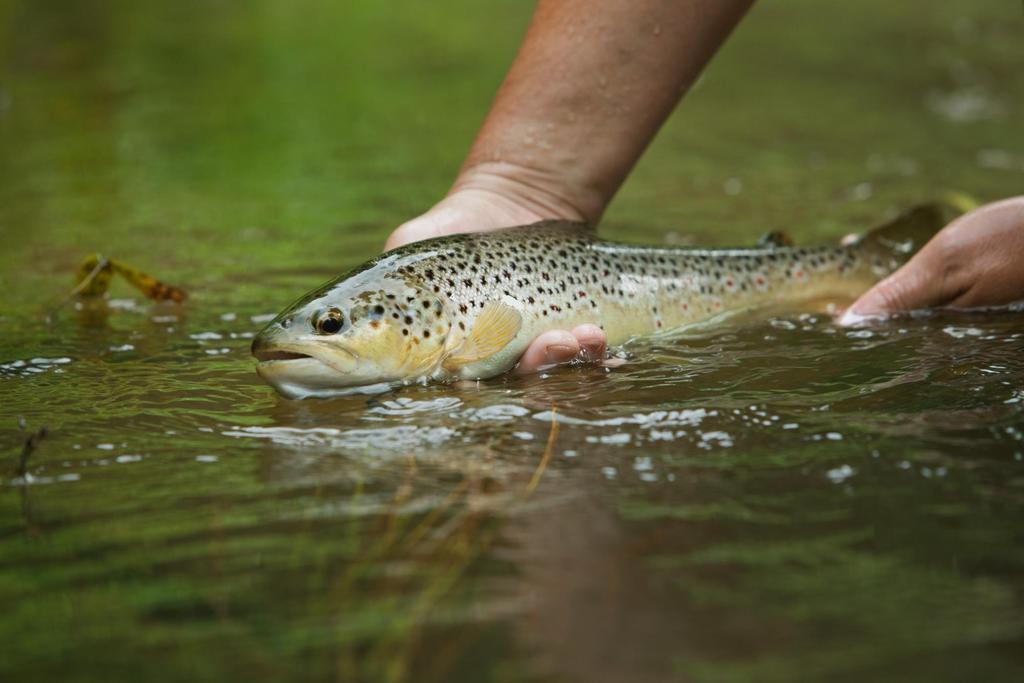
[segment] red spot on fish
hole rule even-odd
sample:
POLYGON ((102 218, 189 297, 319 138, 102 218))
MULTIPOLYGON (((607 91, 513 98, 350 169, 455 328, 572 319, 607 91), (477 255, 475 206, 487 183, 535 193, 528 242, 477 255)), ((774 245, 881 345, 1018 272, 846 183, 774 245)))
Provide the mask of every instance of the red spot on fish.
POLYGON ((659 320, 657 322, 657 327, 660 328, 662 327, 662 322, 663 321, 659 320))
POLYGON ((731 288, 734 286, 733 280, 731 279, 727 279, 725 285, 726 283, 726 287, 731 288))
POLYGON ((804 272, 803 270, 799 270, 794 273, 795 277, 799 279, 804 277, 804 272))
POLYGON ((840 273, 844 273, 845 271, 845 266, 843 265, 839 265, 838 268, 838 272, 840 273))
POLYGON ((688 310, 688 303, 683 303, 682 306, 683 310, 688 310))
POLYGON ((586 296, 586 292, 584 291, 579 291, 578 293, 578 297, 581 298, 585 298, 586 296))
POLYGON ((759 276, 755 279, 758 285, 763 285, 765 284, 765 280, 763 276, 759 276))

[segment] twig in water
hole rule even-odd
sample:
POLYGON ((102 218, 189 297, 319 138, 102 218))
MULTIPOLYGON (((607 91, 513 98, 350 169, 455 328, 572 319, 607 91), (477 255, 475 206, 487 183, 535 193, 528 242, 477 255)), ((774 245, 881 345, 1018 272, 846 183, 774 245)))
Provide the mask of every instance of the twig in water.
POLYGON ((109 284, 110 276, 110 262, 100 254, 96 254, 82 263, 78 275, 78 281, 75 287, 68 295, 49 311, 46 317, 47 323, 51 323, 58 312, 73 300, 89 293, 105 292, 109 284))
POLYGON ((552 422, 544 453, 524 492, 528 495, 536 488, 539 483, 541 478, 547 467, 553 452, 559 429, 559 423, 557 419, 557 408, 553 405, 551 410, 552 418, 552 422))
POLYGON ((88 257, 81 263, 77 275, 77 284, 67 297, 51 311, 47 318, 52 320, 55 314, 72 300, 96 298, 103 296, 108 291, 112 277, 117 273, 147 297, 159 301, 168 300, 180 303, 187 298, 186 292, 179 288, 165 283, 137 269, 122 262, 106 258, 98 253, 88 257))
POLYGON ((25 441, 23 447, 15 473, 19 477, 24 477, 27 473, 27 467, 29 459, 38 446, 38 443, 47 436, 48 431, 45 426, 29 436, 25 441))

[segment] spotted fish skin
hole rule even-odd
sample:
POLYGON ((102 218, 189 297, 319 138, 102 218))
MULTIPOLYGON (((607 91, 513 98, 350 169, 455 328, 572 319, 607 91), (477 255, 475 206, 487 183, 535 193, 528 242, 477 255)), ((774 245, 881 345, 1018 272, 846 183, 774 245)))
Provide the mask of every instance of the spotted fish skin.
POLYGON ((797 307, 810 301, 852 299, 903 263, 922 242, 917 233, 908 241, 900 226, 885 226, 848 246, 803 247, 779 246, 777 240, 753 248, 699 249, 631 245, 601 240, 578 224, 548 220, 531 226, 443 237, 410 244, 385 254, 317 289, 284 311, 258 335, 252 347, 262 375, 285 395, 323 395, 339 384, 488 378, 509 370, 534 338, 543 332, 592 322, 602 328, 613 346, 635 337, 671 330, 731 312, 775 305, 797 307), (314 362, 274 363, 273 358, 306 354, 331 369, 321 377, 314 362), (340 330, 326 332, 318 328, 326 310, 343 322, 340 330))
MULTIPOLYGON (((472 329, 476 316, 490 301, 503 301, 522 313, 522 329, 503 355, 459 374, 469 377, 504 372, 525 349, 531 340, 544 331, 593 322, 604 330, 612 346, 632 338, 704 321, 727 312, 780 303, 792 304, 829 297, 846 299, 855 296, 900 265, 902 259, 870 252, 858 245, 826 247, 779 247, 732 249, 688 249, 631 245, 600 240, 572 223, 546 222, 523 228, 447 237, 409 245, 395 252, 385 269, 408 281, 415 281, 443 302, 456 333, 472 329)), ((418 316, 407 328, 414 341, 431 332, 418 316)), ((409 313, 399 301, 392 312, 404 318, 409 313)))

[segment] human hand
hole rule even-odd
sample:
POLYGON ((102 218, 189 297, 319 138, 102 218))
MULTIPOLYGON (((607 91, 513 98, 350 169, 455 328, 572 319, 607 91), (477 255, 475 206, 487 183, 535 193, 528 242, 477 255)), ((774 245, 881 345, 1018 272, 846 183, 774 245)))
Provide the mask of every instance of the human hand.
POLYGON ((877 284, 850 306, 840 320, 840 324, 855 324, 867 318, 883 317, 889 314, 933 307, 946 307, 963 309, 1004 305, 1024 299, 1024 197, 1015 197, 981 206, 959 217, 940 231, 900 269, 877 284))
POLYGON ((574 221, 586 221, 584 216, 556 185, 554 179, 540 177, 539 173, 507 164, 490 163, 478 166, 464 171, 446 197, 425 213, 403 224, 393 231, 386 241, 385 250, 390 250, 408 243, 451 234, 488 231, 506 227, 530 224, 544 219, 559 218, 574 221))
MULTIPOLYGON (((546 184, 536 177, 524 177, 518 168, 485 169, 477 168, 464 173, 450 194, 426 213, 401 225, 388 238, 385 248, 389 250, 408 243, 445 235, 468 232, 478 232, 531 223, 550 218, 581 221, 585 216, 559 193, 539 189, 546 184)), ((604 358, 607 343, 605 333, 596 325, 581 325, 571 330, 550 330, 539 335, 525 351, 516 368, 519 374, 529 374, 576 360, 599 361, 604 358)))

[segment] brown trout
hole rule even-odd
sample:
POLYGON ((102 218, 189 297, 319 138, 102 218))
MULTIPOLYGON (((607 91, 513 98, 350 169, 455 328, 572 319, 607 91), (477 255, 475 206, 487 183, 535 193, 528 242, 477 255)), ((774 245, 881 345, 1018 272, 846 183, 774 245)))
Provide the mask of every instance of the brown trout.
POLYGON ((750 248, 708 249, 638 246, 600 240, 577 224, 553 221, 491 232, 454 235, 406 245, 382 255, 304 296, 269 323, 251 344, 260 376, 288 398, 332 395, 371 385, 380 388, 403 383, 491 378, 512 368, 532 340, 544 331, 591 323, 601 326, 613 346, 644 335, 674 330, 733 312, 782 305, 793 309, 812 301, 852 299, 905 262, 949 217, 942 206, 929 205, 916 208, 846 246, 792 247, 775 235, 750 248))

